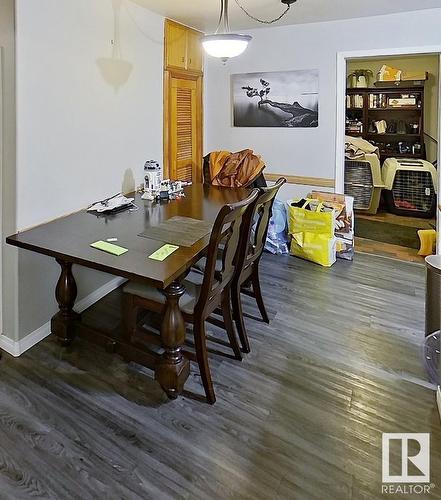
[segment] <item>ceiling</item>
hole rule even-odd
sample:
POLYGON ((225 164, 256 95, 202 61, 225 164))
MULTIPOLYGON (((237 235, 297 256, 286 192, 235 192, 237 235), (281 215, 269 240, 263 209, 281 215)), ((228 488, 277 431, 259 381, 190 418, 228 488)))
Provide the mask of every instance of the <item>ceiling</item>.
MULTIPOLYGON (((289 13, 275 25, 286 25, 316 22, 363 17, 441 7, 441 0, 302 0, 297 0, 297 3, 293 4, 289 13)), ((219 14, 220 0, 130 0, 162 15, 207 32, 213 31, 216 27, 219 14)), ((279 0, 230 0, 230 22, 233 30, 255 28, 265 26, 250 19, 240 10, 235 1, 237 1, 253 15, 265 19, 275 18, 282 12, 285 6, 279 0)))

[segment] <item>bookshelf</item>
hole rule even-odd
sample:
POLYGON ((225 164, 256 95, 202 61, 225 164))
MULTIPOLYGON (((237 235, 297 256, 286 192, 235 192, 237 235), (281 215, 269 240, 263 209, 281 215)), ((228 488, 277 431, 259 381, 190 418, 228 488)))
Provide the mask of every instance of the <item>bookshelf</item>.
POLYGON ((395 86, 391 87, 359 88, 348 88, 346 94, 346 135, 364 138, 379 147, 382 162, 389 157, 401 157, 425 159, 424 130, 424 86, 400 87, 395 86))

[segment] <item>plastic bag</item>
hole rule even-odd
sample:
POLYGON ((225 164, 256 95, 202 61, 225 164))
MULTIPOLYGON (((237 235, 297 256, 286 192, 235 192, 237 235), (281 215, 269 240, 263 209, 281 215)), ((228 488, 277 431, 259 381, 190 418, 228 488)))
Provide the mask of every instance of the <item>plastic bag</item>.
POLYGON ((290 254, 316 263, 326 267, 332 266, 336 260, 336 238, 329 238, 328 235, 309 232, 300 232, 292 235, 291 248, 290 254))
POLYGON ((330 267, 336 261, 336 240, 334 235, 336 219, 336 211, 334 207, 326 207, 322 201, 316 199, 308 198, 300 203, 292 201, 288 202, 289 223, 289 232, 292 236, 290 254, 314 262, 323 266, 330 267))
POLYGON ((286 231, 287 223, 287 219, 286 208, 284 203, 276 199, 274 202, 272 210, 272 215, 269 222, 267 238, 264 249, 273 254, 289 254, 288 245, 288 240, 286 231))
POLYGON ((288 222, 290 234, 300 233, 305 232, 323 235, 332 238, 334 237, 335 221, 335 209, 326 210, 323 204, 316 200, 308 198, 302 206, 303 207, 292 206, 292 200, 288 202, 289 218, 288 222))

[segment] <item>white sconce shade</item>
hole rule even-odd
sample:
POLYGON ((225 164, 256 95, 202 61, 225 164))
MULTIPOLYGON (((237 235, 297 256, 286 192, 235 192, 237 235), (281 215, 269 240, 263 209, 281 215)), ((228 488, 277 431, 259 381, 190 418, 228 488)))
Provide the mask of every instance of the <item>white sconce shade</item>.
POLYGON ((241 55, 246 49, 252 37, 250 35, 246 35, 227 33, 222 34, 217 34, 204 36, 202 39, 203 46, 208 55, 224 60, 241 55))

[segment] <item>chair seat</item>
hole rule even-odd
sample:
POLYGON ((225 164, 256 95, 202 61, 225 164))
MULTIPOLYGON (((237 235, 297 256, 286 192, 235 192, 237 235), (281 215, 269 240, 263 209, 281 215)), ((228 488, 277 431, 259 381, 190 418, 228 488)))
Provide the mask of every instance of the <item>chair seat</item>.
MULTIPOLYGON (((195 306, 199 298, 203 277, 204 276, 197 272, 190 272, 182 284, 185 288, 185 292, 179 302, 180 309, 187 314, 192 314, 195 306)), ((134 295, 160 304, 165 304, 165 295, 158 289, 146 284, 135 282, 130 282, 123 287, 123 293, 134 295)))

